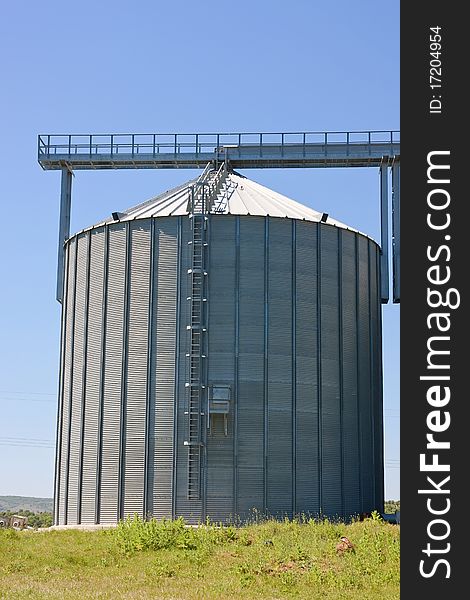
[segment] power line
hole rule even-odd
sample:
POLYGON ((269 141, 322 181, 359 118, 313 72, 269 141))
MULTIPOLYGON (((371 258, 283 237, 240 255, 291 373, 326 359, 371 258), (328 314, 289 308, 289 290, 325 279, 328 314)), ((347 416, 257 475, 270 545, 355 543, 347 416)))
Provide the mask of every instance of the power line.
POLYGON ((0 436, 0 440, 10 440, 27 441, 44 442, 51 443, 55 441, 51 439, 37 438, 26 437, 10 436, 0 436))
POLYGON ((53 444, 45 444, 31 443, 23 442, 25 443, 15 442, 6 442, 0 441, 0 446, 18 447, 29 448, 39 448, 52 449, 56 446, 53 444))
POLYGON ((0 397, 0 401, 8 401, 15 402, 19 401, 26 402, 38 402, 55 403, 55 400, 47 398, 32 398, 10 397, 0 397))
POLYGON ((0 439, 0 445, 5 446, 25 447, 32 448, 54 448, 55 446, 54 440, 46 439, 42 439, 26 437, 12 437, 2 436, 0 439))
POLYGON ((56 393, 48 392, 34 392, 20 391, 4 390, 0 390, 1 395, 2 394, 11 394, 32 395, 39 395, 54 396, 58 395, 56 393))

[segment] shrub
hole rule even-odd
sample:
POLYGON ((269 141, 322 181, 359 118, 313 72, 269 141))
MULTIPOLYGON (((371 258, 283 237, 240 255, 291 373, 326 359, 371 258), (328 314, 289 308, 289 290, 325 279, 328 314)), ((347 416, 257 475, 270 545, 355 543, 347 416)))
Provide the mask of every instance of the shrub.
POLYGON ((174 520, 166 519, 159 520, 153 519, 145 521, 135 513, 133 518, 129 517, 118 524, 117 528, 110 532, 122 550, 127 554, 144 550, 178 549, 187 550, 209 550, 215 546, 235 541, 239 537, 236 528, 232 526, 224 527, 208 523, 195 528, 188 526, 182 517, 174 520))

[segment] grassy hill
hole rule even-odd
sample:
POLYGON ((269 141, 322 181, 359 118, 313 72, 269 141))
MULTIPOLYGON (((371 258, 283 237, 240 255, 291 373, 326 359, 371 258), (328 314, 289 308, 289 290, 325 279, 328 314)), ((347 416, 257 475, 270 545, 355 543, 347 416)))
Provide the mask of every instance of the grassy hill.
POLYGON ((53 507, 52 502, 52 498, 44 498, 20 496, 0 496, 0 512, 9 511, 14 513, 20 511, 21 509, 36 512, 51 512, 53 507))
POLYGON ((146 523, 139 520, 125 522, 115 529, 104 531, 88 531, 68 530, 35 532, 29 531, 0 530, 0 587, 2 600, 68 600, 88 598, 138 600, 248 600, 285 598, 335 600, 346 598, 350 600, 399 600, 399 528, 374 518, 346 525, 324 521, 268 521, 238 528, 206 526, 188 529, 182 520, 146 523), (354 551, 338 553, 335 547, 343 534, 355 545, 354 551))

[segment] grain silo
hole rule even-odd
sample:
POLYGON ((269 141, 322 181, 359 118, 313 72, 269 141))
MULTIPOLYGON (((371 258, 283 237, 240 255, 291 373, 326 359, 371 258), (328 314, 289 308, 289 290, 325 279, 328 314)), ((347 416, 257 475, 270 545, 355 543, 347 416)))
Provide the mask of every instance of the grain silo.
POLYGON ((345 517, 383 507, 381 324, 379 246, 367 236, 222 167, 219 171, 206 169, 201 177, 72 236, 66 243, 66 274, 63 305, 61 375, 55 495, 56 524, 114 523, 127 515, 166 517, 184 516, 189 522, 247 517, 252 510, 279 516, 303 513, 345 517))

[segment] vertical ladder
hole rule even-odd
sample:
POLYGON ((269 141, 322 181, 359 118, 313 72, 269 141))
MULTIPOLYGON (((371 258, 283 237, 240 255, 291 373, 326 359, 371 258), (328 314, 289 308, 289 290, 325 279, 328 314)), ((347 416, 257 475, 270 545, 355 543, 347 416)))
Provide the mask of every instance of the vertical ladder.
POLYGON ((185 385, 186 391, 186 431, 184 444, 188 447, 188 482, 187 491, 188 499, 199 500, 201 496, 202 480, 202 467, 206 429, 204 416, 208 406, 206 373, 207 337, 207 307, 208 223, 207 214, 213 212, 224 212, 228 198, 232 191, 226 163, 222 163, 217 170, 210 162, 199 178, 190 188, 187 208, 191 221, 192 239, 188 242, 190 258, 190 268, 188 268, 188 307, 187 374, 185 385))
POLYGON ((188 499, 201 499, 202 466, 204 439, 204 410, 207 404, 206 397, 207 390, 205 365, 207 337, 207 312, 206 308, 207 272, 206 268, 207 258, 207 193, 205 184, 201 182, 190 190, 190 214, 192 234, 192 239, 188 242, 190 257, 190 267, 187 272, 189 277, 188 312, 188 322, 187 326, 188 334, 186 391, 186 438, 184 443, 188 448, 188 482, 187 491, 188 499))

